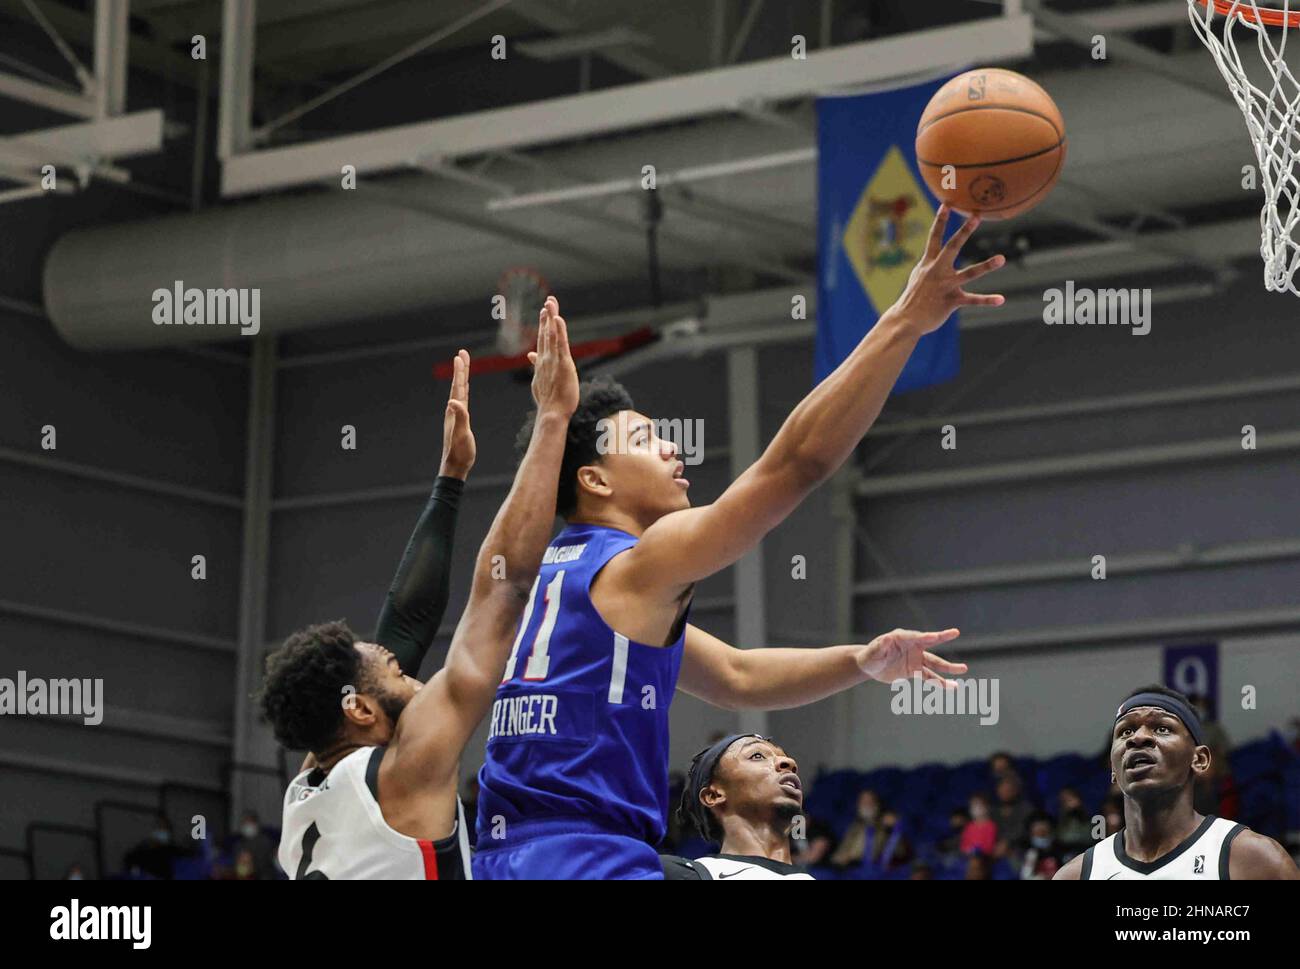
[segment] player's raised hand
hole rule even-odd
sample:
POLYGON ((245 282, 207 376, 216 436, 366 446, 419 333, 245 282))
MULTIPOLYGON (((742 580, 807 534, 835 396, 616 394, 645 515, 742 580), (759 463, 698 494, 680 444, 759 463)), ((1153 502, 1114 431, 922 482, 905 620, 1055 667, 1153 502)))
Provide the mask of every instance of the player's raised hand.
POLYGON ((938 681, 946 688, 956 687, 957 683, 941 674, 964 674, 968 668, 966 664, 947 661, 929 651, 933 647, 959 637, 959 630, 951 628, 940 632, 925 632, 897 629, 878 637, 859 650, 857 661, 860 669, 873 679, 886 683, 910 677, 918 673, 925 679, 938 681))
POLYGON ((576 368, 570 352, 566 322, 559 314, 558 300, 553 296, 548 296, 539 316, 537 350, 529 353, 528 358, 534 367, 532 394, 540 412, 551 412, 560 414, 567 420, 576 410, 579 398, 579 383, 576 368))
POLYGON ((913 270, 906 288, 889 312, 900 315, 912 329, 922 335, 938 329, 956 309, 966 306, 999 306, 1005 302, 1004 296, 974 294, 966 291, 964 286, 1006 265, 1005 257, 998 255, 962 269, 956 269, 956 261, 962 248, 982 222, 978 215, 970 217, 945 245, 943 238, 951 212, 946 204, 940 206, 931 229, 925 252, 913 270))
POLYGON ((453 376, 447 405, 444 415, 443 444, 440 475, 465 480, 476 459, 476 444, 470 423, 468 404, 468 392, 470 357, 466 350, 460 349, 453 361, 453 376))

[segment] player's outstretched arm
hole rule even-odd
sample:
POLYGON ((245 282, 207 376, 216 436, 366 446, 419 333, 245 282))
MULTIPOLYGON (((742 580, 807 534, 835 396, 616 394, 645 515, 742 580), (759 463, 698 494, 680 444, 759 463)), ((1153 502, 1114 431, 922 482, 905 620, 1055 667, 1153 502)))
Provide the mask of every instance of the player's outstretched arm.
POLYGON ((818 385, 792 412, 759 460, 738 477, 714 504, 666 515, 647 529, 636 547, 627 553, 627 581, 637 588, 666 589, 686 586, 732 564, 784 519, 812 490, 840 467, 873 423, 919 338, 939 327, 959 307, 1001 305, 1003 296, 968 294, 964 286, 1004 265, 1001 255, 961 270, 955 264, 961 249, 979 225, 978 216, 968 220, 945 245, 942 239, 950 212, 945 205, 936 216, 923 257, 913 271, 903 295, 883 315, 844 362, 818 385))
POLYGON ((459 351, 454 361, 454 372, 443 422, 443 447, 439 474, 431 496, 410 537, 378 619, 374 641, 390 650, 398 659, 403 672, 414 678, 441 624, 449 597, 451 563, 454 533, 463 486, 476 457, 476 444, 470 424, 468 405, 470 357, 464 349, 459 351))
POLYGON ((520 618, 552 532, 560 471, 569 421, 578 403, 578 377, 569 349, 567 329, 554 296, 549 298, 540 319, 532 390, 538 408, 532 436, 509 493, 492 524, 478 554, 468 604, 456 628, 445 665, 411 701, 399 720, 394 740, 396 774, 422 785, 454 774, 461 752, 489 707, 501 678, 520 618))
POLYGON ((947 661, 930 650, 957 637, 960 631, 922 632, 899 629, 884 634, 863 645, 847 645, 816 648, 767 648, 739 649, 691 625, 687 625, 679 687, 691 695, 724 709, 785 709, 815 702, 871 679, 887 683, 917 674, 951 687, 956 684, 943 675, 967 673, 967 664, 947 661))

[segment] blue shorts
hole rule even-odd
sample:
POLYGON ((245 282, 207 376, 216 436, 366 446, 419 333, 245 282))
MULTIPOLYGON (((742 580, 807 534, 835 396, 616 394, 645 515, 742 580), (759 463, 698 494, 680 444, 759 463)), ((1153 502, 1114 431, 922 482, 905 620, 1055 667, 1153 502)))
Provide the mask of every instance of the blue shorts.
POLYGON ((598 880, 663 879, 663 868, 657 851, 640 839, 615 834, 583 832, 534 835, 513 845, 506 845, 475 853, 472 864, 474 880, 598 880))

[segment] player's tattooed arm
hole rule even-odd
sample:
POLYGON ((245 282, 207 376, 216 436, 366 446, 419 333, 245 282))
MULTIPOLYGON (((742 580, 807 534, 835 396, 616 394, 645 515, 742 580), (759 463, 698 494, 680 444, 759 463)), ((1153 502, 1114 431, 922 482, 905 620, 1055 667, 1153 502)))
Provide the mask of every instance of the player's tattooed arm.
POLYGON ((932 227, 926 249, 899 301, 886 311, 844 362, 797 405, 759 459, 733 482, 714 504, 667 514, 649 527, 616 568, 620 575, 619 584, 643 590, 661 590, 669 601, 683 588, 734 563, 786 517, 815 488, 840 467, 872 425, 920 337, 938 328, 959 307, 1001 305, 1002 296, 967 293, 964 286, 1004 265, 1001 255, 964 269, 956 268, 957 255, 979 225, 979 218, 969 219, 946 244, 942 240, 950 212, 942 206, 932 227))
POLYGON ((568 425, 578 401, 578 376, 569 350, 567 327, 554 297, 550 297, 541 313, 537 352, 529 355, 535 366, 532 389, 538 412, 533 434, 510 491, 487 534, 477 557, 468 604, 455 631, 444 667, 415 695, 400 719, 395 740, 398 768, 417 784, 440 781, 453 774, 462 751, 491 704, 503 672, 522 612, 553 529, 559 477, 568 425))
POLYGON ((1274 839, 1245 829, 1232 841, 1229 858, 1229 877, 1234 880, 1300 880, 1300 874, 1294 861, 1284 848, 1274 839))
POLYGON ((778 648, 738 649, 695 627, 687 625, 679 686, 687 693, 724 709, 784 709, 812 703, 871 679, 888 682, 915 674, 950 685, 955 685, 941 674, 965 674, 966 664, 949 662, 929 650, 958 636, 958 631, 925 632, 897 629, 878 637, 865 645, 849 645, 814 648, 778 648))

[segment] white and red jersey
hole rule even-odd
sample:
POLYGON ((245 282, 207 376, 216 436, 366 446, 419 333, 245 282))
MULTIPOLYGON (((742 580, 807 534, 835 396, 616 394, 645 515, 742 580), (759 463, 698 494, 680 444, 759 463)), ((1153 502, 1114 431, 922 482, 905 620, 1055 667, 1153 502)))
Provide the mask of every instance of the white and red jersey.
POLYGON ((397 832, 386 823, 378 801, 377 776, 385 747, 363 747, 342 758, 327 774, 317 767, 303 772, 290 783, 284 799, 282 831, 277 860, 292 879, 358 879, 447 880, 470 879, 471 870, 468 834, 460 801, 455 802, 457 817, 451 835, 438 841, 414 838, 397 832))

